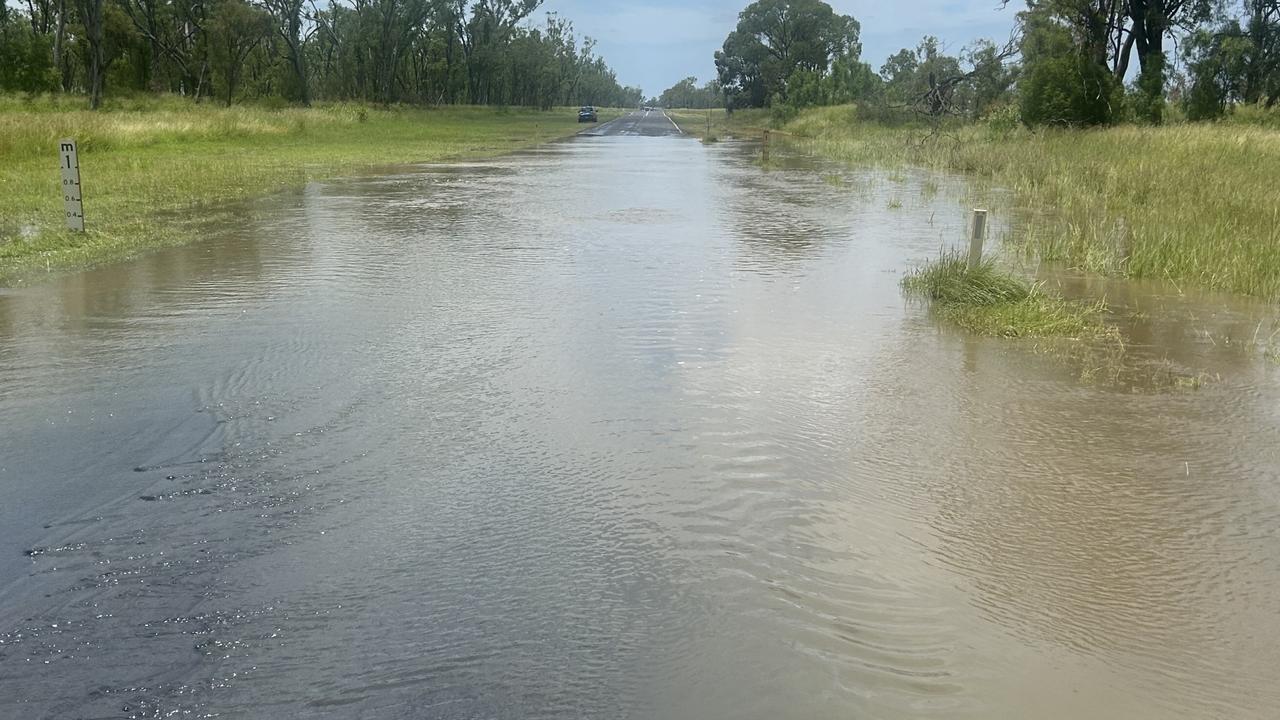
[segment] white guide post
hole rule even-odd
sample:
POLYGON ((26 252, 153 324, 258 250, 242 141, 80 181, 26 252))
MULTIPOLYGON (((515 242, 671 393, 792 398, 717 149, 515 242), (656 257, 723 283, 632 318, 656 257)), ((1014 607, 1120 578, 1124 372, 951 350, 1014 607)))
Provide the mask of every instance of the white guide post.
POLYGON ((968 264, 968 269, 972 270, 977 268, 981 262, 986 231, 987 209, 973 209, 968 264))

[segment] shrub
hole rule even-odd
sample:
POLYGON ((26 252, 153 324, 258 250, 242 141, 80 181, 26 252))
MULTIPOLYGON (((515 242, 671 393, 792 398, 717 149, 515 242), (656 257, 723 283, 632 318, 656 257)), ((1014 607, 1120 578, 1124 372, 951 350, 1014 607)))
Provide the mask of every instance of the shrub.
POLYGON ((1040 58, 1026 69, 1020 88, 1021 99, 1020 106, 1022 120, 1029 125, 1085 126, 1106 124, 1112 121, 1121 101, 1121 86, 1106 69, 1076 53, 1064 56, 1040 58))

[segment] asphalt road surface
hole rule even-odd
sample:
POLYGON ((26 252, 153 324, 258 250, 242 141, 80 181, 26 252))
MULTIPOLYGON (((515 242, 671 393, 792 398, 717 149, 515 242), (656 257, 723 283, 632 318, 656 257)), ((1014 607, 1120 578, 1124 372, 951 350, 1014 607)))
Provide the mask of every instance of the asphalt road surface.
POLYGON ((617 119, 597 125, 579 134, 589 136, 647 136, 651 137, 684 135, 683 131, 661 109, 636 111, 617 119))

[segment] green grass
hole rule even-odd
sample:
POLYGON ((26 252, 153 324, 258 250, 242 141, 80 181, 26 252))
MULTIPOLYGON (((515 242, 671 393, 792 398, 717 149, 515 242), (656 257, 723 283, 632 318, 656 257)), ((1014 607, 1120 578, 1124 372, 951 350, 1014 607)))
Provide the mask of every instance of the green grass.
POLYGON ((970 269, 965 258, 956 253, 946 253, 938 259, 919 268, 905 277, 902 284, 907 292, 927 299, 935 313, 965 330, 989 336, 1046 338, 1050 337, 1095 338, 1108 334, 1109 330, 1101 320, 1104 305, 1072 302, 1044 292, 1040 286, 1029 283, 1001 270, 992 260, 987 259, 970 269))
POLYGON ((975 191, 999 211, 1017 211, 1023 223, 1008 240, 1016 251, 1090 271, 1130 277, 1159 278, 1273 300, 1280 297, 1280 122, 1270 124, 1253 119, 1215 124, 1177 124, 1161 127, 1125 126, 1088 130, 1050 130, 1002 129, 986 124, 955 125, 935 134, 923 128, 891 127, 860 121, 853 106, 809 109, 783 127, 777 138, 797 150, 854 164, 895 168, 912 165, 967 174, 976 179, 975 191), (1013 191, 1009 194, 992 192, 996 187, 1013 191))
MULTIPOLYGON (((578 132, 576 112, 462 107, 435 109, 336 104, 308 108, 221 107, 174 98, 146 97, 111 101, 103 112, 87 112, 79 98, 23 98, 0 96, 0 231, 0 283, 10 284, 50 270, 71 269, 125 258, 150 248, 195 240, 187 227, 162 218, 192 207, 212 212, 227 202, 300 186, 315 179, 373 171, 390 165, 494 156, 578 132), (79 234, 64 230, 55 141, 70 136, 78 140, 88 233, 79 234)), ((602 111, 602 121, 618 114, 602 111)))

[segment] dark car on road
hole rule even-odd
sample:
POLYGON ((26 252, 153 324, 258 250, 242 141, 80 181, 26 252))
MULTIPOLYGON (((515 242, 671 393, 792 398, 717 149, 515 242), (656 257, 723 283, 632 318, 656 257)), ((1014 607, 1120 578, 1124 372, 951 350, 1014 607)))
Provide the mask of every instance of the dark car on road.
POLYGON ((579 109, 578 118, 578 122, 597 122, 598 118, 595 108, 591 106, 584 106, 579 109))

